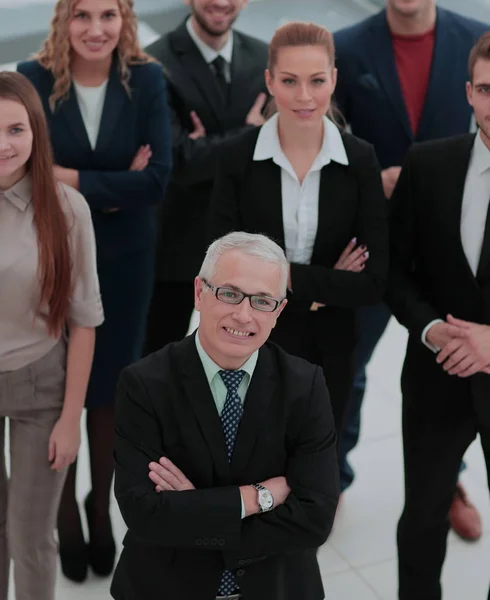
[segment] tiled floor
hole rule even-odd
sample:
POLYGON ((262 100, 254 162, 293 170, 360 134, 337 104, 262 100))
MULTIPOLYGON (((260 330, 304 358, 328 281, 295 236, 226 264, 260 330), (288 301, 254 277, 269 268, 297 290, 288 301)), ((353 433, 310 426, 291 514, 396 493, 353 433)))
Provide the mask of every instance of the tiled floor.
MULTIPOLYGON (((330 540, 319 553, 327 600, 396 600, 396 567, 395 528, 402 504, 402 457, 401 453, 399 376, 406 338, 404 331, 393 319, 377 350, 369 369, 369 385, 363 415, 362 442, 351 458, 358 474, 354 486, 346 493, 330 540)), ((469 467, 463 478, 471 495, 483 514, 485 534, 478 544, 468 545, 451 536, 444 574, 444 600, 485 600, 490 579, 489 559, 490 553, 490 504, 486 487, 486 476, 480 447, 475 442, 467 454, 469 467)), ((108 581, 91 578, 84 586, 72 585, 59 574, 57 600, 109 600, 108 581)), ((81 458, 79 493, 81 500, 89 488, 86 449, 84 445, 81 458)), ((113 509, 116 531, 119 545, 124 534, 124 526, 114 502, 113 509)))

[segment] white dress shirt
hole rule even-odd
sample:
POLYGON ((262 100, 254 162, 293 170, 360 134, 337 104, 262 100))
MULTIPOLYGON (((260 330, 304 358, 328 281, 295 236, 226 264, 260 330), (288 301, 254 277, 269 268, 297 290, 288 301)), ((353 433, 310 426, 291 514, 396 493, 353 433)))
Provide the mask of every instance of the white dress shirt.
POLYGON ((209 46, 199 38, 192 25, 190 17, 186 22, 187 31, 201 53, 206 63, 211 67, 211 63, 220 55, 226 62, 224 76, 229 84, 231 81, 231 66, 233 50, 233 32, 231 31, 225 44, 221 50, 217 51, 209 46))
POLYGON ((286 255, 289 262, 301 264, 310 264, 318 227, 318 214, 321 171, 323 167, 334 161, 343 165, 348 165, 348 159, 340 132, 333 122, 324 116, 324 137, 321 149, 302 183, 300 183, 293 167, 281 148, 278 131, 278 113, 263 125, 258 136, 253 158, 256 161, 271 159, 281 168, 282 206, 286 255))
MULTIPOLYGON (((483 243, 485 226, 490 197, 490 150, 486 147, 481 138, 481 133, 478 133, 475 138, 465 182, 462 204, 460 230, 463 249, 472 273, 476 276, 483 243)), ((422 340, 425 345, 435 352, 440 351, 426 340, 426 334, 432 326, 443 320, 434 320, 425 327, 422 336, 422 340)))
POLYGON ((83 86, 74 81, 73 82, 80 111, 92 149, 95 149, 97 141, 107 89, 108 80, 96 87, 91 87, 83 86))

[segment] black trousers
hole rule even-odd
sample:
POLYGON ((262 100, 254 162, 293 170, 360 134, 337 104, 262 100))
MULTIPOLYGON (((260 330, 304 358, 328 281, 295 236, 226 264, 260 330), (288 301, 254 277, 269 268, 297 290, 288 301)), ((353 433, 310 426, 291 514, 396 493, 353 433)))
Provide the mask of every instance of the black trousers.
POLYGON ((194 282, 167 282, 155 281, 154 289, 147 322, 145 353, 149 354, 158 350, 169 343, 183 339, 188 331, 189 323, 194 306, 194 282))
POLYGON ((405 479, 405 506, 398 525, 397 537, 399 565, 399 600, 442 600, 440 577, 446 553, 447 537, 450 526, 448 516, 454 495, 462 458, 466 450, 479 432, 488 474, 490 470, 490 395, 469 393, 470 398, 462 398, 458 406, 450 401, 446 393, 432 389, 432 398, 426 393, 417 396, 415 389, 405 390, 402 382, 403 400, 403 436, 405 479), (434 404, 441 406, 438 410, 433 409, 434 404))

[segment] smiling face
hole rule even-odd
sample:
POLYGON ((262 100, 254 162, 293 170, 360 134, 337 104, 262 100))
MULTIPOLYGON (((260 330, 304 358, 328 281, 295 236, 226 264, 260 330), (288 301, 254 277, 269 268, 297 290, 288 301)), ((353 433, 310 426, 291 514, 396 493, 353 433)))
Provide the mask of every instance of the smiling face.
POLYGON ((28 115, 26 108, 20 102, 4 98, 0 98, 0 189, 8 189, 17 183, 25 174, 27 170, 27 163, 32 153, 33 137, 28 115))
MULTIPOLYGON (((209 356, 220 366, 225 369, 239 369, 253 353, 265 343, 287 301, 283 300, 274 312, 265 312, 252 308, 247 297, 240 304, 234 305, 218 300, 213 292, 203 282, 198 276, 195 280, 195 307, 200 313, 199 337, 203 347, 209 356)), ((280 300, 283 282, 281 268, 276 264, 270 263, 256 257, 247 255, 237 250, 232 250, 223 254, 218 261, 210 284, 217 287, 230 287, 248 294, 268 296, 280 300)))
POLYGON ((337 72, 331 63, 325 47, 319 45, 293 46, 281 48, 278 52, 277 59, 273 72, 266 70, 266 81, 269 91, 274 98, 282 122, 289 121, 303 126, 316 125, 323 119, 329 109, 336 82, 337 72))
POLYGON ((75 6, 73 17, 69 25, 69 39, 72 50, 78 57, 86 61, 102 61, 110 59, 119 42, 123 22, 118 0, 80 0, 75 6))
POLYGON ((206 35, 213 37, 218 37, 222 36, 228 32, 237 18, 240 12, 247 5, 247 0, 186 0, 185 3, 190 6, 192 15, 198 27, 206 35))

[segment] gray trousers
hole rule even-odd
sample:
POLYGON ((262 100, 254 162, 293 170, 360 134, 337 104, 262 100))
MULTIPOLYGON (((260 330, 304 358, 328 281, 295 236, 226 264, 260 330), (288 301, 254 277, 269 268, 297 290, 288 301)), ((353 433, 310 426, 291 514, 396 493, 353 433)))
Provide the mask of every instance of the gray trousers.
POLYGON ((0 466, 0 600, 7 600, 8 592, 10 558, 14 565, 15 594, 16 600, 54 600, 57 564, 57 547, 54 536, 58 509, 67 469, 60 473, 51 470, 48 460, 48 443, 53 427, 60 415, 64 398, 66 363, 66 347, 64 342, 60 342, 45 356, 31 364, 15 371, 0 373, 0 443, 3 450, 0 466), (5 422, 7 417, 10 425, 10 478, 7 477, 5 465, 5 422))

